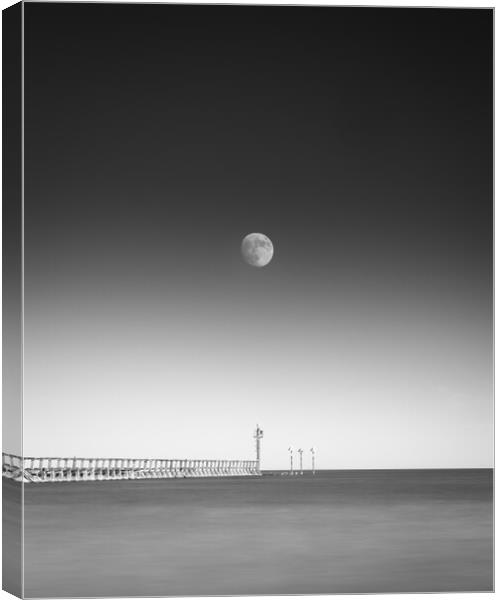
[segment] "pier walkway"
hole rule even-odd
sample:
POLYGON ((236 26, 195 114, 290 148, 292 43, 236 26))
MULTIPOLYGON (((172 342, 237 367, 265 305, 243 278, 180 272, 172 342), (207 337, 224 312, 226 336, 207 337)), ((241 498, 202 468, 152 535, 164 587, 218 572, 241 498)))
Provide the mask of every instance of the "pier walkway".
POLYGON ((233 460, 154 459, 100 458, 21 457, 16 455, 3 453, 3 465, 2 472, 3 476, 17 481, 32 482, 89 481, 135 479, 153 479, 199 477, 256 476, 262 475, 257 461, 233 460))

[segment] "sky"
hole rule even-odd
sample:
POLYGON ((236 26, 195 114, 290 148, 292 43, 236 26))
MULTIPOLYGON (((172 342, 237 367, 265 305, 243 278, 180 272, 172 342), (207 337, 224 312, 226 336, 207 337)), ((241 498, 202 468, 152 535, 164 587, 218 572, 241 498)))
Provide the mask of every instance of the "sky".
POLYGON ((255 424, 263 427, 262 468, 288 468, 288 447, 317 448, 318 468, 398 468, 491 467, 493 458, 492 268, 492 10, 69 4, 25 3, 25 199, 24 454, 38 456, 253 459, 255 424), (262 232, 274 242, 274 259, 264 269, 246 265, 240 254, 241 239, 250 232, 262 232))

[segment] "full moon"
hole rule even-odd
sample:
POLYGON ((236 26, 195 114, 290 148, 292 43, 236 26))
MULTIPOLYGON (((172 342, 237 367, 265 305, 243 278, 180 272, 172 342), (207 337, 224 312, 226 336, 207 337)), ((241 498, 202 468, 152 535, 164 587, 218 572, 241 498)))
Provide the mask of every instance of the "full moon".
POLYGON ((259 233, 249 233, 243 240, 241 246, 241 251, 244 259, 249 265, 257 267, 264 267, 270 262, 273 256, 274 250, 272 242, 266 235, 259 233))

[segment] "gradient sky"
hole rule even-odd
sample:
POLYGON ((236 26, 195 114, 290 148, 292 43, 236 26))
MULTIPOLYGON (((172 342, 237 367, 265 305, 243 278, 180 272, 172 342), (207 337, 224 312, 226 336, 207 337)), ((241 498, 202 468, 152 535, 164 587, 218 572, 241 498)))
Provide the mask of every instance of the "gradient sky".
POLYGON ((484 467, 492 466, 492 10, 68 4, 25 3, 25 311, 24 450, 26 455, 222 458, 254 458, 252 432, 257 421, 264 430, 263 468, 287 468, 287 446, 317 447, 319 468, 484 467), (268 268, 251 268, 240 259, 241 238, 254 230, 270 236, 276 252, 268 268))

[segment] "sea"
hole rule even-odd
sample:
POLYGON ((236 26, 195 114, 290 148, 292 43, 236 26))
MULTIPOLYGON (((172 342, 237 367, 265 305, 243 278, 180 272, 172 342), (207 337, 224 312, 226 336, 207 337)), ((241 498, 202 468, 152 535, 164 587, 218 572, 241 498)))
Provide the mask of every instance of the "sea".
MULTIPOLYGON (((243 595, 488 591, 493 590, 493 471, 488 469, 471 470, 339 470, 292 476, 269 471, 261 477, 206 478, 42 483, 24 485, 24 580, 26 597, 243 595)), ((20 485, 4 479, 4 499, 8 505, 20 485)))

